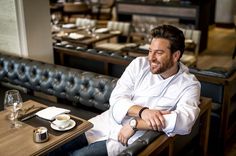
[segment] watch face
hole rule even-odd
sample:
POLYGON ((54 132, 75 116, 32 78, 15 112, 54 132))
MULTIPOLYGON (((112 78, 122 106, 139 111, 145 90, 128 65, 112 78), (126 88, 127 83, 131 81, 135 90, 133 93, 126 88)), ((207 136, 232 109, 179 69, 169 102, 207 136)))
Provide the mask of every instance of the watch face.
POLYGON ((132 128, 136 128, 137 121, 134 119, 133 118, 130 122, 130 125, 132 128))

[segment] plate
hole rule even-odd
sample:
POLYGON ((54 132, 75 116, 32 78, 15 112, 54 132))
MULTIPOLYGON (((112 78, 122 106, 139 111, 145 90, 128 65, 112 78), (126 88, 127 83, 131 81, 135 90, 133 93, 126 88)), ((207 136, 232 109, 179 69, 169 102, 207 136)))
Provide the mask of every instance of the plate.
POLYGON ((72 24, 68 23, 70 24, 64 24, 63 23, 62 28, 69 28, 67 29, 71 28, 75 28, 76 26, 77 25, 70 23, 72 24))
POLYGON ((70 119, 70 121, 68 122, 70 122, 69 126, 63 129, 58 128, 57 126, 53 124, 55 121, 52 121, 54 122, 50 124, 52 125, 50 125, 52 129, 59 131, 66 131, 71 129, 75 127, 76 126, 76 122, 74 120, 70 119))
POLYGON ((96 29, 95 32, 96 33, 105 33, 109 31, 109 29, 107 28, 98 28, 100 29, 96 29))
POLYGON ((68 38, 75 39, 81 39, 85 37, 84 35, 76 33, 70 33, 68 37, 68 38))

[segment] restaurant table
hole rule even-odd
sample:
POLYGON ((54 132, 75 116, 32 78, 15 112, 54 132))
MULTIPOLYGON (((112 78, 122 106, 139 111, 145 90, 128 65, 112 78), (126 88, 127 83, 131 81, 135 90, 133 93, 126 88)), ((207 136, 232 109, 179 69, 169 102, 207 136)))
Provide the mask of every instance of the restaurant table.
POLYGON ((89 48, 94 48, 94 45, 98 42, 111 39, 112 38, 120 35, 120 33, 116 33, 117 32, 116 31, 111 31, 104 33, 97 33, 93 35, 86 32, 86 30, 79 30, 71 29, 71 32, 70 29, 65 30, 68 32, 70 32, 77 33, 81 35, 84 35, 84 37, 79 39, 73 39, 66 36, 59 37, 56 35, 53 36, 53 39, 60 42, 65 41, 66 41, 75 45, 81 46, 89 48), (116 32, 115 33, 114 33, 112 32, 116 32))
MULTIPOLYGON (((0 156, 23 155, 44 155, 62 145, 72 140, 78 136, 82 134, 88 130, 93 127, 92 123, 77 117, 70 115, 72 119, 76 122, 76 126, 70 130, 64 131, 59 131, 53 130, 50 126, 50 122, 44 119, 38 117, 34 117, 22 122, 22 127, 18 128, 12 128, 11 122, 7 118, 8 111, 4 110, 0 112, 0 156), (49 140, 45 142, 41 143, 37 143, 33 141, 33 130, 41 126, 45 126, 48 130, 49 136, 49 140)), ((41 109, 48 107, 37 102, 30 100, 23 103, 23 109, 34 108, 26 114, 31 114, 36 112, 41 109)))

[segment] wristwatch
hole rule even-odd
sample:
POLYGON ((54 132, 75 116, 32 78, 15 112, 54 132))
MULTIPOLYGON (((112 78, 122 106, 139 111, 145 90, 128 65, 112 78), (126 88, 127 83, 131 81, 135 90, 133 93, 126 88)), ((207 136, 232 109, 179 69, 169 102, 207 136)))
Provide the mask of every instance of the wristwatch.
POLYGON ((135 131, 137 131, 137 122, 136 118, 132 118, 129 122, 130 127, 135 131))

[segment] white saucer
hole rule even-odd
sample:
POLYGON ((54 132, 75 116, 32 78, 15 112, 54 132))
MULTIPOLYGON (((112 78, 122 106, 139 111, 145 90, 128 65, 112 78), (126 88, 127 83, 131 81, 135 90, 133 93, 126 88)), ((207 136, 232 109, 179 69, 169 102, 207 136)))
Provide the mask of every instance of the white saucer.
MULTIPOLYGON (((59 131, 66 131, 72 129, 74 126, 75 128, 76 122, 74 120, 70 119, 70 121, 68 122, 70 122, 68 127, 64 128, 65 129, 58 128, 55 124, 51 123, 51 125, 50 125, 52 129, 59 131)), ((55 122, 54 120, 53 122, 55 122)))

